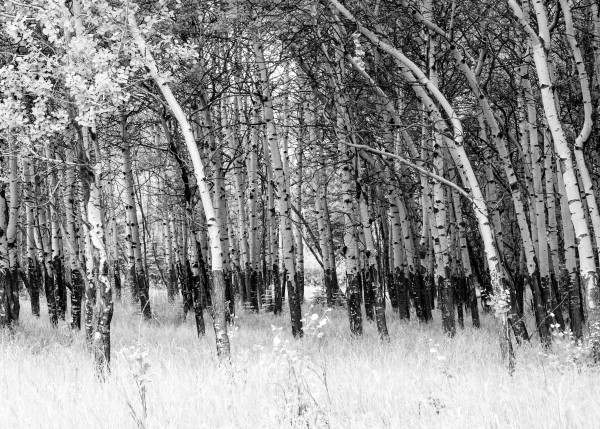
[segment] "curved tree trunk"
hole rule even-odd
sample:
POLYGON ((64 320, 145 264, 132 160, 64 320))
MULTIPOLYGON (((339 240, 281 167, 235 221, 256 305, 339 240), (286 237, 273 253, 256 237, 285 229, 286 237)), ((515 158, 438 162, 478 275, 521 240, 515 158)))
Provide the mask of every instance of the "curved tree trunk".
POLYGON ((128 18, 130 29, 139 52, 143 55, 150 73, 161 91, 171 111, 179 123, 188 150, 192 161, 200 195, 207 221, 211 250, 213 291, 212 295, 213 313, 213 324, 217 346, 217 353, 222 362, 230 362, 230 348, 227 330, 225 291, 225 280, 223 272, 223 256, 221 244, 219 227, 204 172, 204 166, 189 123, 185 114, 178 103, 165 79, 160 75, 153 57, 137 27, 135 19, 132 13, 128 18))

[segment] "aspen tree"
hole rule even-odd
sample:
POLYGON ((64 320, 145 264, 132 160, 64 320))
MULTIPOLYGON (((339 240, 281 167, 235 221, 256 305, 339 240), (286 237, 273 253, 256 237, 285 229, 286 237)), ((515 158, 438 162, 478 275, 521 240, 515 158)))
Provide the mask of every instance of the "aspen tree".
POLYGON ((551 296, 551 310, 555 315, 556 321, 564 329, 564 318, 562 312, 565 306, 560 304, 566 302, 562 295, 559 284, 561 274, 560 269, 557 226, 556 207, 554 160, 551 137, 548 129, 544 126, 544 167, 545 194, 547 213, 547 237, 549 253, 550 270, 550 285, 549 289, 551 296))
POLYGON ((173 263, 174 267, 175 275, 179 281, 179 287, 183 294, 183 280, 181 276, 182 269, 183 263, 181 259, 180 245, 179 243, 178 232, 173 215, 173 214, 170 210, 168 214, 169 230, 172 243, 173 255, 173 263))
POLYGON ((400 319, 405 319, 409 318, 409 305, 408 294, 404 277, 402 270, 403 259, 402 250, 402 229, 400 213, 399 197, 396 190, 392 188, 390 198, 390 214, 391 226, 390 224, 393 259, 395 297, 400 319))
POLYGON ((175 283, 176 281, 174 265, 174 250, 173 248, 170 224, 172 216, 170 210, 167 209, 167 215, 162 222, 162 239, 164 247, 164 254, 167 279, 167 298, 169 303, 173 303, 175 299, 176 289, 175 283))
POLYGON ((408 278, 409 282, 415 289, 416 299, 415 297, 417 315, 421 321, 427 321, 431 319, 431 311, 429 299, 424 288, 423 279, 417 272, 417 252, 413 230, 406 205, 404 199, 397 195, 397 203, 399 211, 400 221, 408 271, 408 278))
POLYGON ((274 177, 277 187, 277 207, 280 218, 280 231, 283 243, 282 249, 285 272, 283 281, 287 288, 293 337, 302 337, 303 333, 301 323, 301 313, 299 288, 294 261, 295 245, 292 229, 291 220, 290 194, 287 184, 282 160, 278 145, 278 137, 274 121, 271 90, 262 46, 254 34, 253 49, 260 76, 260 85, 259 90, 261 103, 263 110, 263 117, 266 124, 267 135, 273 167, 274 177))
MULTIPOLYGON (((449 269, 449 245, 446 227, 448 221, 444 189, 439 181, 435 181, 433 185, 433 207, 435 226, 432 230, 435 243, 440 253, 436 258, 436 266, 435 281, 440 298, 440 305, 442 313, 443 327, 444 331, 452 337, 455 333, 454 303, 453 299, 455 286, 452 282, 449 269)), ((433 167, 441 176, 444 172, 443 136, 434 131, 433 146, 433 167)), ((437 43, 436 36, 433 32, 430 36, 429 45, 429 80, 432 86, 439 87, 439 77, 436 69, 435 58, 437 51, 437 43)), ((424 7, 431 9, 433 4, 429 4, 424 7)))
POLYGON ((89 186, 88 182, 89 178, 83 175, 88 172, 82 169, 80 173, 81 189, 79 193, 79 215, 82 220, 82 242, 80 246, 82 256, 80 260, 85 261, 85 291, 83 299, 85 335, 86 342, 88 346, 92 345, 94 329, 94 305, 97 290, 93 272, 94 267, 93 264, 93 255, 87 211, 87 203, 86 198, 89 199, 89 186))
MULTIPOLYGON (((229 215, 229 211, 225 209, 225 215, 223 221, 227 226, 227 230, 229 247, 230 258, 232 267, 232 287, 230 307, 231 314, 233 315, 235 308, 233 304, 235 299, 234 295, 240 293, 240 288, 244 288, 244 277, 242 273, 243 260, 247 252, 244 243, 239 243, 235 238, 235 234, 233 228, 234 223, 230 223, 229 215)), ((235 97, 224 97, 221 101, 221 121, 223 133, 223 142, 234 151, 234 158, 239 146, 236 134, 236 123, 237 113, 234 108, 230 116, 226 108, 226 101, 231 100, 235 108, 235 97)), ((244 210, 243 197, 243 191, 241 187, 242 179, 236 160, 233 167, 234 173, 234 193, 236 196, 236 202, 240 204, 239 192, 242 191, 241 206, 244 210)), ((242 221, 239 235, 240 241, 242 238, 245 224, 242 221)), ((223 190, 223 198, 226 200, 225 192, 223 190)), ((238 204, 238 216, 241 211, 238 204)), ((225 208, 227 204, 225 200, 225 208)))
POLYGON ((166 121, 162 120, 161 121, 168 145, 169 150, 176 160, 179 167, 180 175, 183 185, 183 195, 185 209, 182 214, 181 221, 177 225, 173 224, 172 235, 174 244, 173 248, 177 256, 176 271, 181 287, 183 318, 187 318, 187 312, 191 310, 194 306, 193 299, 193 293, 194 283, 192 279, 191 267, 187 252, 188 246, 188 236, 187 219, 193 217, 192 208, 192 193, 188 168, 187 164, 180 154, 176 140, 171 134, 166 121))
POLYGON ((304 268, 304 249, 302 225, 300 219, 302 217, 303 197, 304 145, 303 143, 306 138, 305 109, 301 103, 300 108, 299 116, 302 122, 299 124, 300 130, 300 134, 297 139, 297 143, 295 155, 296 161, 296 202, 297 212, 293 211, 293 217, 296 233, 295 242, 297 273, 297 278, 299 293, 299 299, 301 303, 304 302, 305 287, 304 268))
POLYGON ((11 298, 10 269, 6 233, 8 226, 7 207, 5 183, 0 186, 0 328, 10 326, 12 322, 11 305, 11 298))
POLYGON ((421 70, 411 61, 394 47, 383 41, 375 34, 360 24, 348 10, 336 0, 327 0, 333 5, 348 19, 357 24, 358 30, 381 49, 387 52, 411 71, 418 80, 431 92, 447 114, 454 127, 454 140, 446 139, 450 152, 459 171, 463 184, 468 186, 473 195, 474 206, 480 232, 483 242, 492 284, 496 297, 497 312, 502 315, 503 327, 501 334, 501 344, 504 355, 508 357, 509 369, 514 366, 511 343, 507 327, 506 309, 508 292, 506 288, 504 274, 497 255, 497 250, 495 246, 493 232, 489 224, 488 216, 482 193, 471 165, 462 145, 463 138, 462 125, 448 101, 429 81, 421 70))
MULTIPOLYGON (((235 190, 237 205, 237 222, 239 234, 240 264, 238 273, 240 284, 240 290, 242 297, 242 302, 248 301, 246 293, 247 289, 246 282, 247 275, 250 265, 250 255, 248 239, 248 223, 245 196, 246 181, 244 175, 244 160, 243 156, 247 143, 246 144, 247 137, 244 129, 240 129, 241 134, 241 138, 238 139, 237 148, 239 152, 234 163, 234 176, 235 190)), ((239 101, 236 96, 234 100, 237 112, 239 109, 239 101)), ((238 111, 236 117, 240 125, 240 115, 238 111)))
MULTIPOLYGON (((83 274, 80 270, 78 234, 77 213, 75 205, 77 190, 76 178, 74 169, 75 157, 72 148, 65 148, 65 180, 63 196, 63 200, 66 223, 66 234, 65 238, 68 242, 69 252, 69 262, 71 273, 71 328, 81 330, 81 311, 82 297, 84 290, 83 274)), ((76 135, 73 129, 70 134, 70 141, 75 142, 76 135)))
POLYGON ((40 262, 36 255, 35 226, 35 194, 34 185, 30 173, 32 160, 30 156, 23 158, 22 166, 24 183, 24 198, 26 215, 27 233, 27 273, 32 315, 40 317, 40 309, 39 296, 40 284, 43 280, 39 274, 41 271, 39 266, 40 262))
POLYGON ((222 361, 228 362, 230 358, 230 348, 227 330, 225 292, 225 281, 223 271, 223 251, 221 246, 219 226, 204 173, 203 163, 187 118, 180 105, 174 96, 165 78, 160 75, 155 61, 143 37, 139 31, 134 15, 130 14, 128 18, 129 27, 134 41, 137 46, 139 52, 143 55, 150 74, 160 89, 170 109, 180 126, 189 153, 192 161, 202 203, 206 217, 211 249, 212 273, 212 283, 213 325, 215 332, 217 347, 217 352, 222 361))
POLYGON ((194 221, 190 216, 186 216, 186 225, 184 226, 189 232, 188 241, 189 253, 190 281, 192 300, 196 324, 197 336, 200 337, 205 334, 205 325, 203 315, 203 310, 200 291, 204 288, 200 260, 201 257, 196 238, 196 232, 193 226, 194 221))
POLYGON ((567 39, 569 43, 578 75, 582 98, 584 113, 584 122, 580 131, 576 138, 574 146, 574 154, 579 175, 578 176, 582 185, 581 190, 584 195, 592 225, 597 248, 600 256, 600 213, 594 191, 590 173, 584 155, 584 147, 590 136, 593 126, 593 109, 589 78, 586 69, 582 53, 577 40, 572 16, 571 7, 566 0, 560 0, 561 9, 563 13, 565 23, 567 39))
POLYGON ((6 239, 7 253, 9 268, 9 276, 10 294, 9 298, 10 306, 11 318, 14 323, 18 322, 20 310, 19 296, 18 259, 17 236, 20 202, 21 198, 19 190, 19 182, 17 153, 12 138, 9 145, 10 154, 8 159, 9 175, 9 190, 10 194, 9 207, 9 216, 6 228, 6 239))
POLYGON ((458 240, 458 245, 460 249, 460 259, 463 271, 466 290, 470 301, 470 307, 473 327, 480 328, 480 322, 478 308, 477 294, 473 280, 473 276, 466 236, 466 223, 463 215, 459 193, 452 191, 452 195, 454 214, 456 220, 458 240))
POLYGON ((116 205, 113 185, 114 175, 107 182, 108 215, 109 229, 108 247, 109 251, 109 269, 115 291, 115 299, 120 302, 122 295, 121 272, 121 267, 118 248, 119 237, 118 233, 117 220, 115 206, 116 205))
MULTIPOLYGON (((562 223, 562 232, 565 263, 563 278, 569 306, 570 320, 570 327, 576 339, 581 340, 583 333, 582 320, 583 322, 583 315, 581 310, 580 287, 580 278, 578 274, 577 248, 575 236, 575 231, 571 219, 568 199, 561 171, 559 165, 554 175, 556 186, 560 201, 560 207, 562 223)), ((560 161, 556 159, 557 165, 560 161)))
MULTIPOLYGON (((263 231, 267 234, 268 247, 265 247, 266 271, 266 276, 272 292, 270 305, 276 315, 282 311, 282 302, 285 285, 285 283, 281 284, 279 263, 280 259, 279 254, 279 237, 278 230, 279 220, 277 215, 275 189, 273 166, 269 159, 269 155, 271 151, 269 139, 262 137, 262 143, 266 174, 266 211, 263 203, 263 214, 266 218, 266 226, 263 231)), ((255 112, 259 112, 258 100, 256 100, 255 112)), ((258 115, 256 120, 258 121, 258 115)))
MULTIPOLYGON (((43 283, 45 291, 48 311, 48 315, 52 325, 56 326, 58 323, 58 304, 56 300, 56 296, 54 286, 54 275, 51 257, 50 243, 48 237, 46 218, 44 207, 38 202, 36 197, 36 211, 37 227, 35 230, 36 246, 38 250, 38 258, 42 263, 43 283)), ((34 191, 34 195, 41 195, 39 176, 36 175, 34 163, 30 163, 30 177, 33 183, 34 191)))
POLYGON ((213 122, 211 109, 203 99, 203 112, 205 116, 207 134, 209 137, 209 147, 211 155, 211 166, 213 177, 213 200, 220 232, 220 240, 222 244, 224 260, 224 270, 226 290, 226 300, 228 304, 228 318, 233 315, 232 308, 233 301, 232 286, 231 250, 229 241, 227 215, 227 204, 225 188, 225 180, 223 166, 223 147, 225 143, 225 139, 217 140, 216 135, 217 131, 213 122))
MULTIPOLYGON (((537 262, 535 257, 540 246, 533 246, 533 242, 530 237, 537 234, 537 229, 530 232, 523 208, 523 199, 520 192, 516 176, 510 161, 506 142, 502 132, 491 108, 487 97, 477 82, 476 73, 468 67, 456 41, 450 39, 449 35, 416 11, 413 11, 412 17, 418 21, 423 23, 427 28, 449 41, 451 51, 458 67, 465 76, 473 93, 475 94, 482 110, 483 117, 491 129, 493 139, 498 149, 499 153, 511 190, 511 194, 525 249, 528 263, 528 272, 534 283, 534 289, 537 289, 539 273, 537 270, 537 262)), ((544 338, 549 339, 549 334, 543 334, 544 338)), ((409 4, 404 1, 405 6, 409 4)), ((546 314, 542 309, 545 318, 546 314)))
POLYGON ((259 197, 258 182, 258 155, 259 149, 258 118, 255 110, 251 118, 250 130, 248 166, 248 188, 249 210, 249 222, 248 226, 249 234, 248 247, 249 245, 249 260, 247 288, 247 297, 250 304, 250 308, 256 312, 259 308, 259 301, 258 290, 262 288, 258 286, 260 274, 258 233, 259 227, 259 221, 257 211, 259 197))
POLYGON ((82 179, 85 187, 83 200, 87 216, 86 220, 89 225, 86 241, 86 263, 88 282, 96 282, 99 297, 95 313, 97 316, 93 339, 93 347, 95 356, 96 372, 101 378, 106 371, 110 370, 110 342, 111 324, 113 313, 112 289, 108 277, 108 257, 105 244, 105 232, 101 200, 101 173, 100 152, 95 132, 83 126, 83 145, 88 163, 86 169, 82 173, 82 179), (94 271, 97 266, 98 272, 96 278, 94 271), (95 252, 98 256, 97 264, 94 256, 95 252))
POLYGON ((553 138, 556 157, 559 162, 566 194, 569 202, 569 209, 577 240, 580 262, 580 275, 585 296, 588 313, 587 321, 589 326, 594 358, 598 359, 600 355, 600 303, 596 267, 592 248, 590 232, 585 217, 571 151, 556 107, 556 100, 547 60, 547 50, 550 40, 545 9, 542 3, 534 3, 540 35, 536 34, 526 21, 522 10, 514 0, 508 0, 509 5, 525 31, 529 37, 537 73, 545 115, 553 138))
MULTIPOLYGON (((344 243, 343 254, 345 263, 346 285, 346 294, 351 334, 357 336, 362 335, 363 331, 362 315, 360 297, 360 261, 359 256, 355 200, 356 190, 353 176, 355 171, 354 165, 355 149, 350 145, 352 137, 352 130, 346 100, 342 86, 344 79, 344 66, 342 54, 338 48, 335 57, 333 66, 329 65, 332 86, 335 92, 334 99, 335 106, 336 134, 338 141, 338 150, 342 157, 342 168, 341 175, 344 206, 344 243)), ((332 15, 335 20, 335 33, 336 43, 341 47, 343 43, 343 29, 336 8, 331 8, 332 15)))
POLYGON ((127 237, 127 243, 129 247, 129 255, 134 258, 129 261, 129 267, 131 274, 131 282, 132 294, 139 296, 139 300, 143 317, 147 320, 152 318, 151 308, 149 298, 149 287, 143 263, 141 248, 139 225, 137 215, 130 146, 127 128, 127 117, 123 114, 121 121, 122 155, 122 166, 123 182, 125 189, 126 215, 129 228, 129 233, 127 237))
MULTIPOLYGON (((57 179, 53 163, 48 162, 48 168, 47 172, 49 197, 48 201, 49 209, 49 218, 51 241, 49 256, 47 263, 52 266, 53 281, 52 279, 54 299, 56 307, 57 317, 62 320, 65 320, 66 302, 66 290, 63 278, 63 271, 62 256, 60 251, 59 238, 58 216, 59 216, 57 201, 54 190, 57 189, 57 179)), ((50 145, 45 145, 45 155, 48 160, 54 159, 50 145)))
POLYGON ((217 131, 213 119, 211 109, 205 98, 205 94, 201 93, 199 100, 202 111, 201 122, 207 139, 210 156, 213 187, 213 191, 212 196, 215 213, 223 255, 223 273, 225 285, 225 299, 227 306, 226 317, 229 321, 233 314, 234 303, 231 291, 231 266, 227 219, 227 212, 223 164, 223 142, 218 142, 216 137, 217 131))

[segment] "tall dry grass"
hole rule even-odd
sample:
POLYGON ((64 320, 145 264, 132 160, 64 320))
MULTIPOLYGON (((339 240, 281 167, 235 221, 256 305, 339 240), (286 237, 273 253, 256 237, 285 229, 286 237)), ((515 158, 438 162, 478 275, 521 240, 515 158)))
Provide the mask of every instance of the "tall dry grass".
POLYGON ((25 302, 20 325, 11 333, 4 332, 0 339, 0 428, 278 428, 283 427, 322 428, 600 428, 600 375, 594 367, 571 363, 572 349, 559 344, 549 356, 542 356, 537 343, 516 348, 517 368, 511 377, 501 362, 493 317, 483 317, 481 329, 464 328, 452 340, 443 336, 438 318, 428 325, 401 321, 388 312, 391 343, 380 344, 374 324, 367 323, 363 339, 350 339, 345 310, 312 309, 309 314, 310 333, 301 342, 290 339, 287 316, 240 313, 232 332, 233 367, 220 369, 216 359, 213 333, 208 330, 205 338, 196 339, 192 316, 182 324, 179 319, 179 306, 171 308, 161 294, 153 298, 155 321, 144 324, 128 305, 116 305, 112 331, 112 373, 104 384, 95 379, 91 357, 85 348, 82 333, 72 333, 64 323, 57 330, 50 327, 45 313, 39 320, 31 317, 25 302), (328 323, 321 322, 324 313, 328 323))

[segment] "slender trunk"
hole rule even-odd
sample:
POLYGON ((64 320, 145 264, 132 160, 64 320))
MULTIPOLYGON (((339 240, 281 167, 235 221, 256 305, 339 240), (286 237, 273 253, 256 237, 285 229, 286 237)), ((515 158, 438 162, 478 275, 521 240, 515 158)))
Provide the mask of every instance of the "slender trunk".
POLYGON ((18 323, 20 310, 19 295, 18 264, 17 231, 18 225, 20 201, 18 177, 17 155, 14 151, 14 145, 11 139, 10 147, 11 155, 8 160, 9 168, 9 190, 10 194, 9 215, 6 234, 9 269, 9 278, 10 294, 9 298, 12 323, 18 323))
POLYGON ((257 312, 259 309, 259 301, 258 290, 261 289, 258 284, 260 268, 259 259, 259 247, 258 238, 259 222, 257 212, 257 205, 259 197, 257 174, 258 172, 258 157, 259 147, 258 124, 258 118, 255 111, 252 117, 250 131, 250 145, 248 165, 249 209, 249 223, 248 227, 249 231, 249 253, 248 280, 246 284, 247 288, 247 298, 251 309, 257 312))
MULTIPOLYGON (((505 276, 499 260, 493 233, 490 224, 484 200, 474 172, 462 145, 463 139, 462 124, 447 100, 435 86, 431 84, 422 71, 411 61, 396 49, 382 40, 372 32, 361 25, 351 13, 341 4, 336 0, 328 0, 333 5, 349 19, 357 25, 357 29, 368 38, 371 42, 391 55, 405 67, 409 69, 420 82, 429 89, 446 112, 454 128, 446 132, 453 132, 455 138, 446 140, 451 154, 458 168, 464 186, 468 186, 469 190, 473 195, 473 200, 480 233, 483 241, 492 284, 496 297, 496 304, 497 310, 501 315, 503 323, 500 333, 501 348, 511 371, 514 366, 514 357, 508 329, 506 308, 508 292, 507 287, 508 281, 505 276)), ((427 103, 428 109, 435 114, 435 109, 433 103, 427 103)), ((446 128, 445 121, 434 121, 438 126, 446 128)), ((413 85, 415 92, 420 89, 413 85)))
MULTIPOLYGON (((594 359, 600 359, 600 303, 597 279, 596 265, 592 248, 591 238, 582 203, 571 151, 561 122, 556 103, 557 99, 554 92, 547 59, 547 45, 549 39, 540 38, 527 22, 521 9, 514 0, 507 0, 517 18, 529 36, 535 62, 545 115, 552 135, 556 155, 559 163, 569 207, 571 219, 577 239, 580 262, 580 277, 585 294, 586 304, 588 311, 587 321, 589 326, 594 359)), ((534 3, 540 33, 547 30, 547 20, 543 3, 534 3)))
POLYGON ((303 337, 301 317, 302 318, 296 268, 294 262, 295 243, 292 230, 291 219, 290 196, 283 168, 283 164, 279 150, 277 133, 274 121, 271 91, 262 46, 255 37, 253 43, 255 56, 260 75, 260 98, 263 109, 263 115, 266 125, 267 133, 274 173, 274 178, 277 185, 277 210, 280 217, 280 231, 283 243, 282 251, 285 270, 283 281, 287 288, 293 337, 303 337))
POLYGON ((27 267, 28 275, 29 293, 31 304, 31 310, 33 315, 39 317, 40 315, 40 308, 39 295, 41 278, 38 274, 40 262, 36 255, 35 226, 35 189, 33 179, 30 174, 33 167, 31 157, 23 158, 23 174, 25 189, 25 206, 27 225, 27 267))
POLYGON ((6 193, 5 184, 2 184, 0 188, 0 328, 8 327, 12 325, 13 317, 11 311, 11 295, 10 270, 8 253, 7 238, 6 234, 8 226, 6 193))
POLYGON ((383 287, 381 283, 377 263, 377 252, 373 240, 371 229, 371 220, 369 214, 367 196, 364 188, 359 185, 358 194, 361 221, 364 233, 367 259, 367 268, 365 274, 366 289, 371 289, 375 294, 374 308, 375 318, 380 339, 389 341, 389 336, 387 326, 384 303, 384 294, 383 287))
POLYGON ((127 118, 123 115, 121 122, 121 135, 123 144, 122 153, 122 165, 123 181, 125 188, 126 213, 129 232, 127 243, 129 247, 129 255, 134 258, 130 262, 130 268, 132 275, 132 288, 139 296, 139 300, 141 308, 141 312, 145 320, 151 319, 152 315, 149 297, 149 287, 148 282, 144 268, 141 249, 139 225, 138 223, 133 176, 129 138, 127 132, 127 118))
POLYGON ((128 17, 130 30, 139 51, 145 57, 146 65, 149 69, 151 74, 161 91, 171 111, 179 123, 188 151, 189 151, 197 181, 198 188, 206 217, 211 249, 212 274, 213 288, 212 292, 213 316, 213 324, 217 347, 217 353, 222 362, 230 362, 230 346, 227 331, 225 292, 225 281, 223 271, 223 256, 221 244, 219 227, 204 172, 204 166, 189 123, 186 116, 178 102, 175 98, 166 80, 160 75, 151 52, 147 47, 145 41, 138 28, 133 14, 128 17))
MULTIPOLYGON (((84 288, 83 279, 78 258, 79 254, 79 235, 80 233, 77 221, 77 215, 75 205, 77 190, 77 186, 75 180, 74 168, 75 158, 72 149, 66 149, 65 183, 64 186, 63 198, 65 210, 66 224, 66 234, 65 238, 68 242, 69 254, 69 264, 71 272, 71 327, 77 330, 81 330, 81 307, 84 288)), ((75 142, 75 135, 71 135, 71 139, 75 142)))

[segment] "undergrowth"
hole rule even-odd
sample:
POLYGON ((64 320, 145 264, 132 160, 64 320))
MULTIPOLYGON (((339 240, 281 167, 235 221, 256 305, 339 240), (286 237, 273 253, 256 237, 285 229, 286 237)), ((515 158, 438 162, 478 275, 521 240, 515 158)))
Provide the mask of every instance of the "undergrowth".
POLYGON ((238 312, 235 327, 231 329, 233 365, 219 367, 211 328, 203 338, 196 338, 193 317, 182 323, 179 305, 170 306, 163 295, 153 295, 154 321, 143 323, 129 304, 117 304, 112 328, 112 372, 103 384, 95 378, 92 359, 84 344, 83 333, 72 332, 65 321, 53 330, 44 313, 38 320, 30 316, 25 302, 20 325, 11 332, 0 333, 0 427, 33 428, 283 428, 361 428, 496 427, 525 428, 594 427, 600 416, 597 400, 600 394, 600 374, 587 358, 587 347, 574 341, 570 334, 553 325, 554 346, 544 351, 536 341, 516 347, 516 370, 510 377, 501 359, 494 316, 483 315, 481 330, 467 327, 451 339, 443 335, 438 316, 429 324, 420 324, 416 320, 402 321, 389 309, 387 313, 391 342, 380 343, 374 323, 366 321, 363 338, 351 338, 345 308, 327 309, 321 305, 304 307, 304 339, 295 341, 290 335, 288 314, 238 312))

